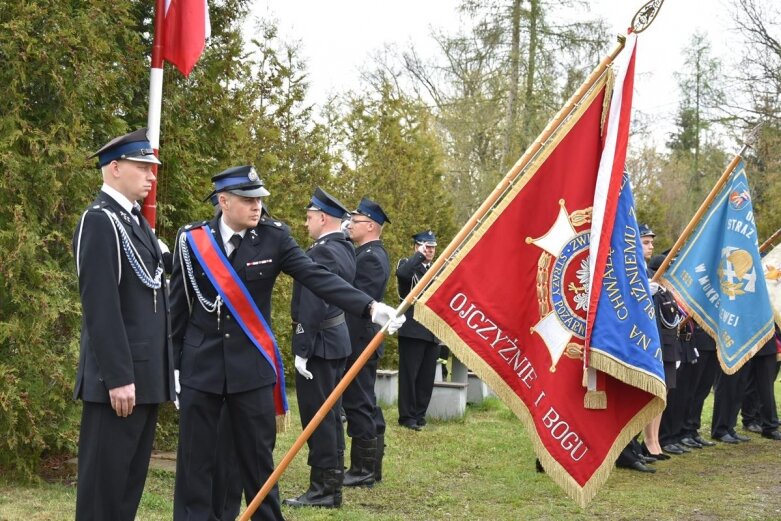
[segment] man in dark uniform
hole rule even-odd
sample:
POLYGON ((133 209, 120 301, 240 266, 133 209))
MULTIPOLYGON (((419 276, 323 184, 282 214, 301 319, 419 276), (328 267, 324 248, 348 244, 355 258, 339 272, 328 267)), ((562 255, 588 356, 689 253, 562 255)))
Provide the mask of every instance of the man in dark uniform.
MULTIPOLYGON (((295 355, 296 375, 296 391, 302 428, 307 425, 343 376, 347 358, 351 351, 349 334, 343 310, 326 302, 296 281, 293 287, 291 314, 293 325, 292 349, 295 355)), ((343 463, 345 444, 343 426, 338 412, 342 404, 338 401, 307 441, 309 447, 310 483, 308 490, 297 498, 285 500, 285 504, 297 507, 310 506, 337 508, 341 506, 344 471, 343 463)), ((317 187, 306 210, 306 225, 309 236, 316 242, 305 252, 311 259, 351 284, 355 277, 355 250, 341 230, 342 220, 349 212, 338 200, 320 188, 317 187)))
MULTIPOLYGON (((287 273, 321 296, 356 314, 371 313, 377 323, 391 322, 387 330, 392 333, 400 324, 392 307, 376 302, 306 256, 290 235, 288 228, 280 222, 261 216, 261 197, 268 194, 254 169, 248 166, 230 168, 212 178, 221 213, 211 221, 186 225, 177 238, 171 287, 173 338, 176 364, 181 376, 179 449, 177 459, 174 519, 213 520, 212 481, 216 466, 218 424, 223 403, 227 406, 236 446, 245 498, 251 501, 274 468, 272 453, 275 443, 276 417, 285 410, 283 372, 277 346, 268 324, 271 319, 271 294, 279 272, 287 273)), ((251 519, 282 519, 278 493, 276 486, 251 519)))
POLYGON ((684 437, 681 441, 688 445, 684 440, 689 439, 704 447, 715 446, 715 443, 702 437, 699 432, 701 425, 701 418, 704 402, 711 390, 719 367, 717 358, 715 341, 698 324, 694 323, 694 342, 698 355, 697 364, 694 364, 694 371, 691 375, 693 389, 691 399, 686 408, 683 430, 684 437))
MULTIPOLYGON (((384 436, 386 426, 382 411, 378 406, 374 389, 378 362, 382 356, 384 346, 382 343, 343 394, 343 404, 347 420, 347 433, 351 438, 350 467, 345 475, 344 486, 371 486, 382 477, 381 471, 385 445, 384 436)), ((350 237, 356 246, 356 274, 354 286, 379 301, 383 299, 390 276, 389 258, 380 238, 384 224, 391 222, 379 204, 364 197, 352 215, 348 228, 350 237)), ((368 320, 348 315, 347 320, 352 350, 346 366, 348 370, 380 329, 368 320)))
MULTIPOLYGON (((414 430, 421 430, 426 424, 425 416, 432 394, 437 360, 439 355, 438 339, 427 329, 414 319, 414 306, 410 306, 406 313, 407 321, 399 332, 399 381, 398 404, 399 416, 398 421, 401 426, 414 430)), ((433 232, 429 230, 412 235, 414 254, 407 258, 400 259, 396 271, 400 299, 405 298, 430 267, 434 257, 437 243, 433 232)))
POLYGON ((145 482, 154 438, 158 404, 174 399, 173 357, 169 337, 170 325, 162 257, 156 237, 140 212, 139 201, 143 200, 156 180, 151 166, 159 163, 147 138, 145 128, 112 140, 96 153, 104 184, 98 196, 82 216, 74 236, 73 247, 76 262, 83 313, 79 363, 74 396, 83 400, 80 436, 76 520, 134 520, 145 482))

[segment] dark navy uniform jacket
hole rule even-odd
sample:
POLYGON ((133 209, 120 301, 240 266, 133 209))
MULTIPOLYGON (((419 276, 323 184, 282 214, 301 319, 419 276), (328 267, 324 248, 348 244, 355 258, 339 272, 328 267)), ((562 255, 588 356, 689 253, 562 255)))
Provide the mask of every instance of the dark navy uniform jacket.
MULTIPOLYGON (((412 256, 400 259, 397 266, 396 272, 399 296, 402 300, 408 295, 410 291, 425 274, 427 270, 424 266, 425 256, 419 252, 415 252, 412 256)), ((438 339, 424 326, 414 319, 414 306, 410 306, 405 313, 406 320, 398 332, 399 336, 421 339, 431 342, 438 343, 438 339)))
MULTIPOLYGON (((221 394, 225 388, 228 393, 239 393, 275 383, 276 377, 274 370, 231 316, 226 305, 221 308, 219 330, 216 314, 207 312, 196 299, 190 281, 185 294, 182 261, 177 238, 171 286, 171 305, 175 359, 182 385, 210 393, 221 394)), ((372 299, 309 258, 290 235, 288 227, 278 221, 263 217, 257 226, 247 231, 233 260, 233 266, 267 323, 271 326, 271 295, 277 276, 283 271, 321 297, 327 297, 348 312, 361 315, 366 312, 372 299)), ((191 253, 195 280, 208 301, 215 301, 216 291, 191 253)), ((217 217, 208 223, 220 249, 223 245, 217 217)))
POLYGON ((165 277, 161 276, 162 286, 155 292, 141 282, 131 266, 120 242, 118 247, 118 232, 104 209, 116 215, 149 274, 153 276, 162 257, 156 238, 142 217, 140 225, 110 196, 102 191, 87 210, 74 235, 73 249, 79 272, 79 284, 83 314, 80 345, 80 356, 73 398, 91 402, 110 403, 108 390, 133 383, 135 387, 136 405, 157 404, 174 399, 172 347, 169 336, 170 327, 165 277))
MULTIPOLYGON (((336 306, 328 303, 298 282, 293 285, 293 294, 291 304, 291 317, 293 321, 293 329, 292 346, 294 354, 308 359, 314 356, 329 360, 347 358, 351 351, 349 335, 346 322, 338 318, 344 316, 343 310, 336 306)), ((311 259, 352 285, 356 272, 355 250, 340 230, 319 238, 306 252, 311 259)))
MULTIPOLYGON (((379 302, 383 300, 390 276, 389 256, 384 248, 381 240, 375 240, 358 247, 355 251, 356 261, 356 274, 354 282, 354 286, 367 294, 379 302)), ((369 319, 350 315, 346 316, 352 349, 352 357, 356 359, 381 328, 369 319)), ((376 352, 377 356, 381 356, 385 344, 381 344, 376 352)))

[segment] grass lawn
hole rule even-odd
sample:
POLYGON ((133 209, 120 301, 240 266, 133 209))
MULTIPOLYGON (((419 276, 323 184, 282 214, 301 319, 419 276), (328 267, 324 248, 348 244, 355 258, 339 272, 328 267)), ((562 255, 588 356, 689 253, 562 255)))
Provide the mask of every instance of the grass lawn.
MULTIPOLYGON (((579 509, 547 476, 535 472, 530 440, 512 413, 497 400, 488 400, 482 407, 470 407, 463 421, 443 423, 433 422, 421 433, 398 428, 395 408, 384 410, 389 425, 383 483, 370 490, 344 490, 344 507, 336 511, 311 509, 301 510, 283 509, 287 520, 489 520, 549 519, 660 520, 781 520, 781 443, 750 434, 753 441, 735 446, 721 444, 655 464, 656 475, 617 469, 587 509, 579 509)), ((69 520, 74 518, 75 492, 72 480, 28 486, 9 483, 0 478, 0 521, 69 520)), ((151 470, 137 518, 142 521, 172 519, 173 473, 151 470)), ((309 482, 304 448, 283 477, 279 487, 283 498, 301 494, 309 482)), ((276 460, 289 448, 301 429, 296 428, 278 438, 276 460)), ((712 401, 709 397, 703 417, 708 426, 712 401)), ((781 400, 781 385, 776 384, 776 397, 781 400)))

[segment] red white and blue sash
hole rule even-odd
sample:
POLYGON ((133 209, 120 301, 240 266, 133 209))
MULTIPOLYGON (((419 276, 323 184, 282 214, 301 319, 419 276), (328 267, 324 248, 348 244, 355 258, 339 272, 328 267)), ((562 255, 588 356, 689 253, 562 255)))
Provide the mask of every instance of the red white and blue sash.
POLYGON ((274 370, 277 378, 274 388, 275 409, 278 416, 284 415, 288 409, 282 360, 274 335, 243 283, 222 251, 218 246, 208 225, 185 232, 188 243, 206 274, 223 301, 231 311, 242 329, 274 370))

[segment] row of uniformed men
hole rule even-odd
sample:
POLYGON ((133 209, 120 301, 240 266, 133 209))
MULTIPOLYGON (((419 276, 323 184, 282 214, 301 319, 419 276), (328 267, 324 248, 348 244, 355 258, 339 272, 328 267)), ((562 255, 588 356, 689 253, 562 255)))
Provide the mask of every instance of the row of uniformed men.
MULTIPOLYGON (((104 181, 100 193, 80 219, 73 241, 83 313, 80 358, 74 395, 83 401, 80 437, 76 519, 81 520, 133 520, 140 502, 154 438, 158 404, 179 398, 180 426, 173 519, 213 520, 222 514, 214 511, 213 496, 219 496, 218 474, 220 418, 232 431, 241 486, 250 500, 273 470, 273 453, 278 421, 286 410, 281 357, 270 327, 271 292, 281 271, 295 278, 292 311, 297 393, 302 424, 307 425, 345 371, 381 327, 394 334, 406 319, 381 302, 389 276, 388 258, 379 237, 387 217, 379 205, 365 198, 352 215, 348 230, 357 250, 339 230, 346 209, 337 200, 318 188, 307 207, 306 227, 316 241, 306 253, 294 241, 285 225, 264 215, 261 197, 269 195, 252 167, 235 167, 215 176, 211 197, 220 209, 213 220, 184 226, 176 238, 170 288, 166 288, 162 251, 138 204, 150 190, 155 179, 151 165, 159 164, 143 129, 111 140, 96 153, 104 181)), ((344 395, 349 435, 353 437, 352 463, 345 480, 343 463, 344 437, 340 418, 331 410, 309 442, 310 487, 304 494, 287 502, 292 505, 340 506, 342 485, 370 485, 381 478, 380 461, 384 444, 376 435, 385 427, 373 393, 378 356, 373 357, 344 395)), ((274 488, 251 519, 282 519, 278 490, 274 488)), ((414 255, 416 265, 427 255, 414 255)))

